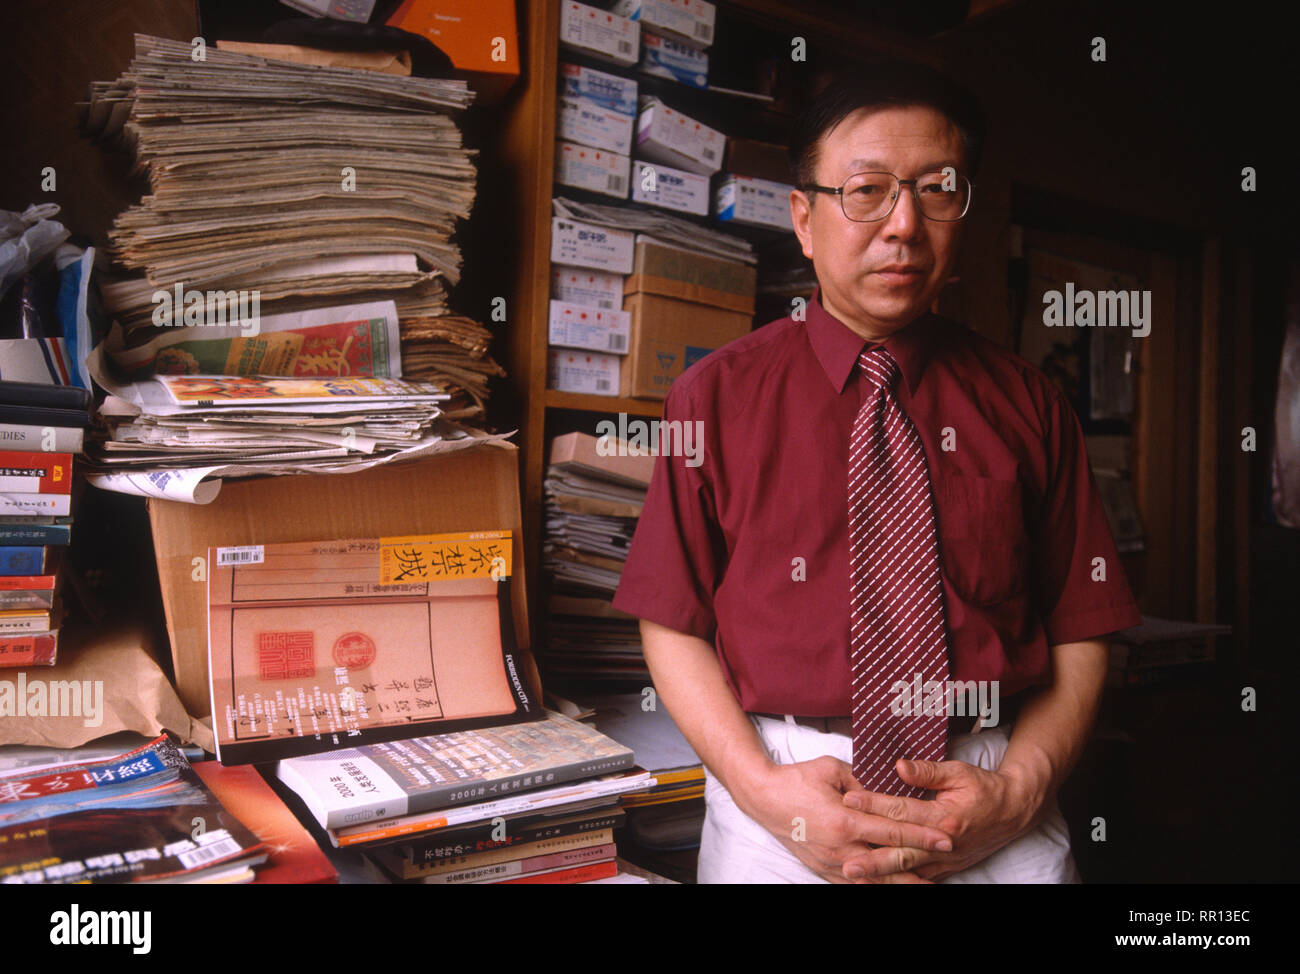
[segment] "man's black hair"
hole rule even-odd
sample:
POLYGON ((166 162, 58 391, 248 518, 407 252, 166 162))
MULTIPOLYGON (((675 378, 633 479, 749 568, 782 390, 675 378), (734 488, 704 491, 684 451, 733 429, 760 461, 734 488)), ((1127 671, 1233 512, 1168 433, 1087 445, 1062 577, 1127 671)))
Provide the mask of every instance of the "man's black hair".
POLYGON ((788 150, 791 168, 797 187, 816 182, 816 170, 822 137, 858 109, 878 109, 921 106, 932 108, 949 119, 959 132, 965 150, 967 174, 973 176, 977 169, 985 135, 985 118, 980 104, 968 89, 930 67, 913 62, 874 60, 838 73, 797 117, 788 150))

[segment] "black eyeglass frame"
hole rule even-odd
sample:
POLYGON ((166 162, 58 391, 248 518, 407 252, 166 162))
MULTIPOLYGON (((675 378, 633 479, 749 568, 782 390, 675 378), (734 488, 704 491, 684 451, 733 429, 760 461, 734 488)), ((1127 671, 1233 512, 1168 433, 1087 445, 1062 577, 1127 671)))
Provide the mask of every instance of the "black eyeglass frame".
POLYGON ((904 180, 889 172, 881 171, 865 171, 851 174, 838 188, 809 183, 796 187, 805 192, 813 191, 839 196, 842 214, 852 222, 880 222, 889 218, 902 193, 895 191, 889 208, 883 215, 867 220, 856 220, 849 216, 844 206, 844 186, 856 177, 866 175, 888 175, 898 184, 899 190, 910 185, 914 200, 921 215, 932 222, 959 222, 968 214, 973 197, 974 186, 970 179, 963 174, 958 174, 967 184, 967 197, 963 211, 958 217, 947 219, 933 217, 926 213, 921 202, 917 186, 919 179, 934 173, 926 173, 914 179, 904 180))

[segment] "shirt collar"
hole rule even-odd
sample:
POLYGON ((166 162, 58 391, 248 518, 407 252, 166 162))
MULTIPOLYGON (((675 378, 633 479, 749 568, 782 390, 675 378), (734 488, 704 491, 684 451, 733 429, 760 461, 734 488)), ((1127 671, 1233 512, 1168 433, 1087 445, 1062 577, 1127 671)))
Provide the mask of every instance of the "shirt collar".
MULTIPOLYGON (((822 307, 819 285, 815 290, 807 310, 807 333, 813 350, 836 392, 841 394, 846 387, 863 348, 880 343, 867 341, 822 307)), ((882 342, 899 364, 900 369, 908 384, 909 392, 914 392, 933 349, 935 316, 927 312, 882 342)))

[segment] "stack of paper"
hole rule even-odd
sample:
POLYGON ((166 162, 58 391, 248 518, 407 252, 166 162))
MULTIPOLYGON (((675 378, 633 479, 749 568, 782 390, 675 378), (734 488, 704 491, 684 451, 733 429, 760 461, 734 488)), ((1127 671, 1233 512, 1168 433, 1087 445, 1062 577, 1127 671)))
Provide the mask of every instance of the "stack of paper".
POLYGON ((127 148, 150 181, 150 193, 118 217, 110 233, 111 253, 120 267, 139 276, 120 277, 104 285, 105 308, 123 326, 116 347, 161 372, 260 375, 407 376, 437 380, 452 397, 447 410, 453 417, 482 414, 488 376, 504 373, 486 353, 489 334, 479 323, 449 314, 445 284, 458 281, 462 256, 452 237, 458 220, 467 219, 475 197, 474 150, 465 149, 454 115, 474 98, 463 81, 401 77, 356 69, 316 66, 206 49, 198 56, 191 44, 136 35, 136 57, 116 83, 95 83, 80 111, 85 132, 127 148), (356 320, 355 307, 390 301, 397 309, 385 320, 389 354, 359 361, 308 353, 303 313, 336 326, 356 320), (191 361, 204 338, 224 368, 202 369, 191 361), (270 354, 295 343, 305 346, 300 354, 270 354), (277 327, 256 329, 258 314, 277 327), (161 343, 169 354, 151 359, 161 343), (250 317, 250 295, 259 302, 250 317), (241 321, 237 334, 226 322, 241 321))
POLYGON ((662 240, 672 241, 674 246, 703 254, 751 264, 758 263, 753 246, 748 240, 658 211, 592 203, 584 203, 563 197, 555 197, 553 201, 554 215, 574 220, 649 234, 662 240))
POLYGON ((546 526, 543 563, 551 582, 547 646, 542 662, 549 674, 583 682, 648 682, 637 620, 613 608, 611 604, 643 504, 654 460, 651 454, 618 456, 619 443, 607 440, 602 448, 594 436, 575 432, 554 439, 545 482, 546 526))
POLYGON ((90 358, 93 375, 111 393, 100 408, 110 438, 95 446, 88 459, 90 482, 107 489, 197 503, 214 500, 224 476, 310 472, 351 472, 387 462, 445 452, 497 437, 475 436, 442 418, 439 406, 448 396, 434 384, 393 379, 333 378, 317 379, 236 377, 216 375, 164 375, 121 385, 102 372, 97 351, 90 358))

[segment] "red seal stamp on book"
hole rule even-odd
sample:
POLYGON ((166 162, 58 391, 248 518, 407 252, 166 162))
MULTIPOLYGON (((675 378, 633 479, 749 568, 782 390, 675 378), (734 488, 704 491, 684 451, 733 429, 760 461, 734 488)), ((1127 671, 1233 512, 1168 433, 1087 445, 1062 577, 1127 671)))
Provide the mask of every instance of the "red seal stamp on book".
POLYGON ((314 633, 307 631, 272 631, 258 633, 258 654, 259 674, 263 680, 276 680, 309 678, 315 674, 314 645, 314 633))
POLYGON ((374 641, 364 633, 356 631, 343 634, 334 642, 333 655, 336 664, 351 670, 363 669, 369 666, 375 661, 377 652, 374 641))

